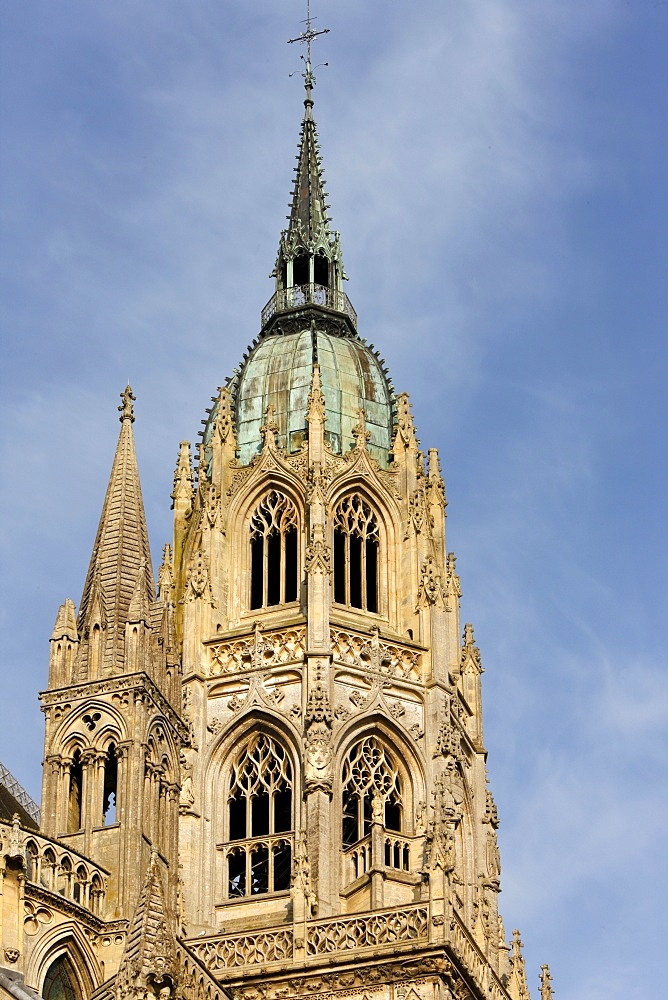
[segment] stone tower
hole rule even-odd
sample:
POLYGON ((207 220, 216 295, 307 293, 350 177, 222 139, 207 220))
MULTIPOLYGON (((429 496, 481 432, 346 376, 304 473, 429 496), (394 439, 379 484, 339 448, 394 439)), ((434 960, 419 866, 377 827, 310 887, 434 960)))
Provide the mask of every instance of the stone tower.
MULTIPOLYGON (((155 588, 133 438, 133 396, 129 385, 122 394, 120 435, 78 614, 70 600, 61 605, 52 637, 48 690, 41 695, 46 722, 41 829, 26 811, 0 817, 1 912, 6 969, 0 968, 0 994, 78 1000, 295 1000, 311 993, 335 1000, 529 1000, 519 931, 508 942, 497 906, 500 887, 497 810, 487 783, 481 700, 481 658, 471 625, 460 623, 460 581, 445 539, 445 488, 436 449, 420 450, 407 393, 396 392, 379 354, 359 336, 356 314, 346 294, 339 234, 331 229, 313 111, 313 75, 307 58, 305 107, 288 227, 280 236, 272 297, 262 312, 260 334, 208 410, 194 463, 189 442, 180 445, 173 490, 174 538, 164 550, 155 588)), ((541 997, 552 997, 550 970, 542 967, 541 997)))
POLYGON ((193 468, 189 444, 182 443, 175 476, 173 558, 162 569, 173 588, 183 660, 183 716, 191 735, 183 756, 180 833, 184 934, 194 954, 237 998, 277 1000, 312 993, 378 1000, 527 996, 519 942, 508 945, 497 907, 500 879, 496 806, 487 785, 481 711, 481 660, 471 625, 459 623, 460 586, 453 553, 447 554, 444 529, 445 491, 437 450, 420 451, 407 394, 396 392, 381 358, 358 334, 356 314, 346 294, 339 235, 331 229, 313 111, 313 78, 307 61, 305 107, 288 227, 280 236, 273 296, 262 312, 260 333, 235 373, 212 401, 193 468))

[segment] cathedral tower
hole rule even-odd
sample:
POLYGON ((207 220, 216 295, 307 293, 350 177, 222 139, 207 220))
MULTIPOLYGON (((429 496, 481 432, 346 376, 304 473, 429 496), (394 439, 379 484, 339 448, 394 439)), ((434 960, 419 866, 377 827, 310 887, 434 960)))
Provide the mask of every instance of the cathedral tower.
POLYGON ((445 486, 436 449, 421 452, 407 394, 396 392, 382 359, 358 334, 357 316, 345 292, 340 236, 331 228, 313 110, 313 75, 307 58, 305 106, 288 227, 280 236, 273 296, 262 311, 260 332, 234 375, 211 401, 194 468, 188 443, 182 443, 175 475, 173 561, 163 571, 173 581, 183 655, 183 706, 191 741, 183 753, 180 853, 184 884, 183 932, 193 953, 239 998, 276 1000, 323 990, 330 996, 393 998, 527 996, 519 939, 508 945, 497 907, 500 879, 496 806, 487 786, 481 710, 481 660, 471 625, 459 622, 460 587, 454 556, 445 549, 445 486))
MULTIPOLYGON (((460 621, 460 580, 445 538, 445 488, 437 449, 421 450, 406 392, 397 392, 378 353, 359 335, 357 315, 346 293, 340 238, 331 227, 313 109, 313 76, 307 48, 304 111, 288 226, 280 235, 272 297, 262 311, 259 335, 211 403, 195 456, 186 440, 179 447, 173 490, 174 536, 165 548, 155 587, 133 437, 134 399, 129 385, 122 394, 120 435, 78 614, 70 599, 60 607, 52 636, 48 689, 41 695, 46 721, 41 829, 26 809, 0 818, 0 912, 12 996, 83 1000, 297 1000, 309 994, 339 1000, 529 1000, 519 931, 508 941, 498 909, 500 882, 497 811, 487 780, 481 693, 482 661, 471 624, 460 621)), ((547 966, 541 974, 541 1000, 553 996, 547 966)), ((307 18, 306 43, 316 37, 307 18)), ((0 997, 7 977, 0 967, 0 997)))

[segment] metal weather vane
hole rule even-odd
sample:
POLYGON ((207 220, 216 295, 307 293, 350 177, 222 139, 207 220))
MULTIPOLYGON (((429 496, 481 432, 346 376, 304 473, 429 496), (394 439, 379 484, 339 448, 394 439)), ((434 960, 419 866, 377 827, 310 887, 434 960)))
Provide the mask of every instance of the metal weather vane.
MULTIPOLYGON (((298 36, 288 40, 288 45, 297 42, 306 45, 305 70, 303 75, 308 93, 316 82, 312 72, 311 57, 311 43, 320 36, 329 33, 330 29, 326 28, 316 30, 312 23, 318 18, 312 18, 310 11, 310 0, 307 0, 307 17, 303 22, 305 25, 305 30, 298 36)), ((300 58, 304 59, 303 54, 300 58)))

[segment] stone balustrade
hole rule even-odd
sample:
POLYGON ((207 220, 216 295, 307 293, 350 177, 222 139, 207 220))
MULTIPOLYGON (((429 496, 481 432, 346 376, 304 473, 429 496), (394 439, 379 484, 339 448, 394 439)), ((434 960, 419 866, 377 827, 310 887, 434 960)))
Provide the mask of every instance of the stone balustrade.
POLYGON ((17 822, 10 823, 0 822, 0 838, 3 852, 13 857, 23 857, 26 881, 63 897, 85 908, 98 917, 104 917, 104 903, 109 873, 76 851, 38 833, 22 829, 17 822))

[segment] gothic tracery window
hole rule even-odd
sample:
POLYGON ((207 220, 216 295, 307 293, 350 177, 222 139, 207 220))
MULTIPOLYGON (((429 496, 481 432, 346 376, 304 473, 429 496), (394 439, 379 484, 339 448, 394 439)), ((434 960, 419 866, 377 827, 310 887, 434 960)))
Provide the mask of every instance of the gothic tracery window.
POLYGON ((227 893, 230 898, 273 892, 287 891, 290 885, 292 846, 292 768, 285 749, 274 739, 264 734, 257 734, 243 749, 232 767, 228 800, 229 844, 226 852, 227 864, 227 893))
POLYGON ((272 490, 260 501, 250 520, 251 558, 251 590, 250 609, 259 609, 297 600, 297 536, 298 522, 296 508, 290 499, 278 490, 272 490))
POLYGON ((378 519, 368 503, 355 493, 344 498, 336 508, 334 522, 334 600, 338 603, 376 613, 378 609, 378 556, 379 536, 378 519))
POLYGON ((342 837, 344 850, 370 835, 374 813, 379 817, 386 830, 401 831, 402 823, 402 792, 400 775, 393 756, 377 736, 368 736, 352 746, 343 763, 342 780, 343 793, 342 802, 342 837))
POLYGON ((77 987, 75 978, 68 960, 63 956, 54 961, 47 971, 41 995, 46 1000, 80 1000, 80 993, 77 987))

